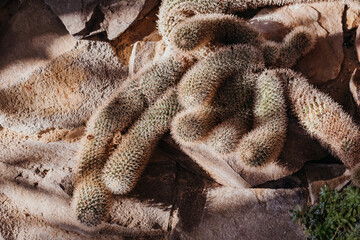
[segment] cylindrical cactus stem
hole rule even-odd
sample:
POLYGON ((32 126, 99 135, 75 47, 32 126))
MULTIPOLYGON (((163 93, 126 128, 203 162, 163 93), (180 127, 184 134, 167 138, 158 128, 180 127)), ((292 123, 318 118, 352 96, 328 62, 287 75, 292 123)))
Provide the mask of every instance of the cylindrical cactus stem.
POLYGON ((265 40, 262 44, 262 49, 265 66, 268 67, 275 66, 279 58, 280 53, 280 49, 282 45, 276 42, 265 40))
POLYGON ((109 158, 104 167, 102 178, 106 186, 115 194, 124 194, 128 192, 134 187, 143 171, 152 152, 161 136, 169 129, 171 120, 180 109, 175 88, 170 89, 153 104, 143 114, 134 124, 123 138, 120 144, 109 158))
POLYGON ((276 119, 267 122, 257 127, 244 136, 240 141, 236 150, 238 154, 237 157, 248 167, 260 167, 277 160, 283 148, 285 142, 286 134, 286 124, 284 127, 284 122, 279 121, 276 119))
POLYGON ((113 136, 116 131, 120 131, 125 128, 140 115, 144 108, 144 101, 141 93, 139 89, 139 78, 131 78, 117 91, 112 95, 106 103, 93 114, 88 123, 86 136, 82 140, 81 148, 79 152, 77 171, 79 176, 83 176, 95 169, 100 169, 102 168, 107 157, 108 149, 113 136))
POLYGON ((209 104, 212 100, 216 93, 218 88, 224 80, 238 72, 245 73, 258 70, 264 67, 264 65, 261 53, 254 47, 247 45, 232 45, 227 47, 222 48, 218 51, 210 55, 193 66, 183 77, 180 82, 178 87, 180 103, 186 108, 193 107, 204 104, 209 104))
POLYGON ((289 101, 292 107, 292 112, 298 119, 301 125, 309 134, 317 139, 336 156, 350 169, 360 162, 360 128, 356 125, 352 119, 342 108, 342 107, 326 94, 320 91, 308 83, 306 79, 299 74, 289 70, 278 71, 286 81, 289 101))
POLYGON ((76 187, 74 191, 73 200, 73 206, 75 209, 78 220, 83 224, 87 226, 92 227, 98 225, 107 219, 111 200, 111 193, 107 189, 103 183, 101 179, 101 175, 95 172, 93 172, 82 178, 78 182, 76 187))
POLYGON ((182 76, 191 64, 189 60, 183 58, 181 59, 175 59, 172 57, 166 57, 163 59, 158 61, 153 64, 150 71, 146 71, 142 76, 140 80, 140 84, 143 95, 146 97, 147 103, 149 106, 153 103, 168 89, 175 86, 180 80, 182 76))
POLYGON ((211 130, 219 121, 219 111, 212 106, 208 105, 204 106, 200 106, 191 108, 184 110, 177 115, 174 119, 172 123, 171 132, 174 139, 180 144, 186 145, 187 144, 203 140, 208 134, 211 130))
POLYGON ((186 19, 197 14, 214 14, 218 13, 229 14, 234 14, 242 10, 245 10, 247 5, 243 0, 235 0, 237 1, 229 0, 174 0, 166 0, 162 2, 159 10, 159 14, 158 27, 160 35, 162 35, 166 42, 168 43, 170 42, 169 37, 171 32, 177 24, 186 19))
POLYGON ((250 130, 250 123, 251 115, 248 110, 244 110, 232 117, 224 121, 218 125, 212 130, 207 139, 208 144, 213 150, 217 154, 221 155, 225 155, 233 152, 236 148, 244 134, 250 130))
POLYGON ((219 14, 201 14, 187 19, 182 22, 172 31, 170 43, 171 43, 172 49, 188 54, 193 54, 196 52, 205 52, 200 54, 203 55, 215 49, 211 46, 221 46, 233 44, 250 44, 255 46, 259 45, 259 33, 252 28, 250 26, 246 21, 231 15, 219 14))
POLYGON ((287 121, 286 110, 286 102, 284 94, 284 86, 281 79, 276 74, 276 70, 266 70, 261 74, 256 83, 254 107, 254 129, 245 135, 241 140, 237 149, 239 158, 248 166, 253 167, 259 167, 276 160, 281 152, 286 138, 287 121))
POLYGON ((253 105, 253 96, 255 83, 258 77, 258 74, 252 73, 247 73, 239 72, 225 80, 219 87, 212 101, 212 105, 217 109, 219 109, 222 113, 221 119, 226 119, 230 117, 239 113, 239 110, 248 108, 253 105))
POLYGON ((312 50, 315 44, 315 37, 311 31, 307 27, 300 26, 292 30, 284 39, 282 45, 280 49, 279 58, 277 64, 280 67, 290 67, 294 66, 297 60, 302 56, 306 54, 311 50, 312 50))

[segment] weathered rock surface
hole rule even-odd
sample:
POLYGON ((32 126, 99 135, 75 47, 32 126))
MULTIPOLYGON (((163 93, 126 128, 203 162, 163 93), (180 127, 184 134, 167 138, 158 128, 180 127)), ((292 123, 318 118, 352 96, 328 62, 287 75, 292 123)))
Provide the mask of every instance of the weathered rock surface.
MULTIPOLYGON (((175 192, 175 163, 170 161, 159 152, 155 154, 136 188, 126 196, 116 197, 110 213, 109 221, 98 228, 87 228, 76 221, 76 217, 71 207, 71 200, 73 188, 73 178, 76 152, 78 148, 78 142, 70 143, 62 141, 46 143, 40 141, 21 139, 20 143, 0 145, 0 192, 9 198, 16 206, 12 210, 26 211, 33 216, 53 225, 58 230, 62 229, 81 234, 86 240, 84 236, 88 235, 93 237, 102 235, 102 239, 114 239, 117 235, 126 236, 163 236, 168 229, 170 216, 175 192)), ((37 226, 29 226, 29 231, 37 226)), ((66 239, 65 236, 58 239, 66 239)))
POLYGON ((344 56, 342 47, 343 41, 343 36, 342 17, 344 9, 344 5, 340 3, 316 3, 312 4, 303 4, 286 6, 281 8, 269 9, 265 9, 259 12, 251 21, 254 27, 255 27, 268 38, 279 41, 293 28, 301 25, 309 28, 317 37, 317 43, 315 49, 298 61, 295 69, 302 73, 308 78, 310 83, 319 84, 324 83, 337 77, 340 71, 344 56))
POLYGON ((319 198, 320 189, 326 185, 330 188, 340 190, 349 183, 350 179, 350 174, 348 170, 343 165, 339 164, 309 164, 305 166, 305 170, 309 187, 310 198, 311 204, 317 203, 319 198))
POLYGON ((104 1, 94 0, 90 1, 70 0, 63 1, 53 0, 45 0, 45 2, 63 22, 70 34, 79 39, 100 33, 105 33, 108 40, 114 39, 127 29, 136 19, 144 17, 152 8, 159 4, 160 0, 139 0, 135 1, 127 0, 110 0, 104 1))
POLYGON ((14 130, 28 132, 37 132, 51 128, 71 128, 76 127, 85 122, 93 111, 118 87, 127 76, 127 67, 120 64, 111 47, 108 43, 102 42, 89 41, 80 45, 71 51, 60 56, 41 68, 32 73, 29 77, 15 83, 4 86, 0 89, 0 124, 4 127, 10 128, 14 130))
POLYGON ((187 231, 177 225, 173 231, 170 239, 196 239, 200 240, 204 239, 235 240, 246 240, 255 239, 259 240, 286 239, 306 239, 306 238, 300 227, 289 219, 289 210, 294 209, 297 204, 302 205, 306 205, 306 192, 304 189, 282 190, 260 189, 235 189, 227 187, 220 187, 207 190, 205 206, 203 210, 200 222, 187 231))
POLYGON ((72 36, 68 34, 65 28, 59 20, 44 3, 42 0, 27 0, 11 19, 9 23, 2 28, 0 34, 0 87, 16 82, 28 77, 33 71, 49 62, 53 59, 73 48, 76 43, 72 36))

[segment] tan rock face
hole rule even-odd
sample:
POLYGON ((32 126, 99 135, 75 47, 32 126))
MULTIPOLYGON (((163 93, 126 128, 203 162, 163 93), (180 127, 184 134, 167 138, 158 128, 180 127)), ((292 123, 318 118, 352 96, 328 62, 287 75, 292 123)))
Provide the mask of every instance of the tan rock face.
POLYGON ((282 7, 271 10, 265 9, 259 12, 251 21, 254 27, 255 27, 268 38, 276 40, 280 40, 288 31, 297 26, 302 25, 310 28, 313 33, 317 35, 317 43, 313 51, 301 58, 295 68, 298 71, 302 73, 309 78, 309 82, 316 84, 324 83, 337 77, 341 69, 341 65, 344 58, 344 54, 342 49, 343 39, 342 16, 344 9, 344 5, 340 3, 315 3, 313 4, 302 4, 282 7))
POLYGON ((261 240, 278 239, 306 239, 306 238, 300 227, 296 223, 289 221, 289 210, 294 208, 297 204, 306 205, 306 194, 304 189, 290 190, 258 189, 236 189, 225 187, 217 187, 219 188, 210 189, 207 193, 205 206, 200 223, 192 227, 191 231, 186 231, 178 225, 172 232, 172 239, 220 239, 224 240, 239 239, 257 239, 261 240))
POLYGON ((43 67, 37 70, 27 78, 10 85, 5 86, 0 89, 0 109, 1 115, 0 120, 0 124, 4 127, 27 132, 38 132, 50 128, 73 128, 85 122, 90 115, 111 93, 115 89, 116 89, 127 76, 127 68, 119 63, 112 49, 108 43, 90 41, 82 46, 80 45, 71 51, 62 55, 43 67))
POLYGON ((53 59, 73 48, 75 44, 75 40, 72 36, 68 34, 65 28, 59 20, 41 0, 29 0, 24 3, 21 8, 10 20, 7 27, 3 29, 0 35, 0 87, 2 87, 28 77, 36 69, 48 63, 53 59))
POLYGON ((59 17, 66 27, 70 34, 80 39, 89 36, 100 33, 106 33, 107 39, 111 40, 117 37, 129 27, 136 19, 144 16, 154 7, 159 3, 159 0, 144 0, 132 1, 128 0, 124 1, 117 0, 103 1, 86 1, 86 2, 78 0, 61 1, 53 0, 45 0, 45 2, 55 13, 59 17))

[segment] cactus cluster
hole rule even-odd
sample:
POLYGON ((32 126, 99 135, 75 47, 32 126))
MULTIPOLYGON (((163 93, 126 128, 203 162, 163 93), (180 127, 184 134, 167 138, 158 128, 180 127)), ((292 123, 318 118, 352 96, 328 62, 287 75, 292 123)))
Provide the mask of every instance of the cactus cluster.
POLYGON ((311 33, 305 28, 297 27, 286 36, 282 42, 274 42, 266 40, 245 21, 231 15, 248 8, 277 3, 272 0, 253 3, 240 0, 233 1, 185 0, 166 0, 161 4, 159 16, 159 30, 169 49, 160 60, 144 68, 136 76, 131 76, 93 116, 88 122, 86 135, 83 139, 80 151, 74 194, 74 206, 78 219, 87 226, 95 226, 106 220, 113 194, 126 194, 135 186, 160 138, 170 129, 172 137, 181 145, 190 145, 196 142, 203 142, 216 154, 222 157, 233 153, 245 167, 255 170, 277 160, 286 140, 287 122, 287 109, 290 108, 303 127, 312 136, 316 138, 348 167, 353 169, 353 180, 360 185, 360 167, 357 163, 360 156, 360 129, 344 111, 331 98, 307 83, 305 78, 289 69, 302 56, 313 48, 315 40, 311 33))

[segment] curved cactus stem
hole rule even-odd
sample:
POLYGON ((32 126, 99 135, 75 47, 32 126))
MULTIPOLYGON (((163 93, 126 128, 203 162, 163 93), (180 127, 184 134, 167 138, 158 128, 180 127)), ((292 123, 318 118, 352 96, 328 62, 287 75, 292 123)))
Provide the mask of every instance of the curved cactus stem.
POLYGON ((292 107, 292 112, 298 119, 302 127, 312 136, 319 140, 321 144, 329 149, 333 155, 337 156, 347 167, 351 169, 360 162, 360 128, 356 125, 352 119, 342 108, 342 107, 326 94, 320 91, 306 81, 307 80, 299 74, 294 72, 291 70, 283 70, 278 73, 287 81, 287 92, 289 101, 292 107))
POLYGON ((74 191, 73 202, 77 217, 80 222, 85 225, 90 227, 98 225, 107 219, 108 214, 111 201, 111 194, 104 185, 101 179, 101 175, 94 172, 82 178, 78 181, 77 186, 74 191))
POLYGON ((143 114, 134 124, 123 138, 120 144, 110 157, 104 166, 102 178, 106 186, 115 194, 124 194, 128 192, 134 187, 143 171, 152 152, 161 136, 169 129, 170 123, 174 116, 180 109, 175 88, 170 89, 151 106, 143 114))
POLYGON ((283 84, 279 77, 277 77, 275 70, 265 70, 260 76, 256 84, 254 108, 254 128, 242 138, 236 150, 240 160, 250 167, 259 167, 276 160, 281 152, 286 138, 287 121, 286 110, 286 103, 283 90, 284 88, 283 84))
POLYGON ((183 107, 187 108, 210 103, 215 95, 219 87, 225 79, 239 72, 245 74, 261 69, 264 67, 263 59, 259 51, 254 47, 247 45, 243 45, 234 45, 222 48, 218 51, 210 55, 193 66, 184 76, 180 82, 178 87, 179 95, 179 100, 183 107))
POLYGON ((293 29, 284 39, 282 44, 280 48, 279 57, 276 65, 279 67, 288 68, 294 66, 297 60, 302 56, 308 53, 314 47, 316 42, 315 37, 311 31, 307 27, 300 26, 293 29))
POLYGON ((232 15, 218 14, 202 14, 187 19, 177 25, 170 37, 170 46, 177 52, 198 56, 205 56, 210 52, 221 46, 235 44, 248 44, 256 46, 260 44, 259 37, 259 33, 252 28, 247 22, 232 15))

